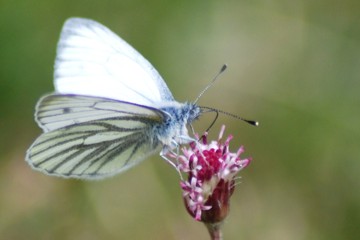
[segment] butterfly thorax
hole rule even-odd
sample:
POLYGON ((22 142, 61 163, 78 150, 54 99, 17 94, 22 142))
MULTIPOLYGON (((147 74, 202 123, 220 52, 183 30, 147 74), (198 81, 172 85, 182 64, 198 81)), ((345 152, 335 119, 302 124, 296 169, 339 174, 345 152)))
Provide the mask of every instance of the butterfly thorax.
POLYGON ((200 114, 200 108, 196 104, 190 103, 180 103, 173 101, 166 103, 162 103, 159 107, 160 110, 164 112, 165 118, 163 123, 154 127, 154 131, 155 135, 160 142, 164 145, 164 147, 172 149, 177 147, 178 145, 183 144, 189 143, 193 138, 189 136, 188 132, 187 125, 191 124, 194 120, 198 118, 200 114))

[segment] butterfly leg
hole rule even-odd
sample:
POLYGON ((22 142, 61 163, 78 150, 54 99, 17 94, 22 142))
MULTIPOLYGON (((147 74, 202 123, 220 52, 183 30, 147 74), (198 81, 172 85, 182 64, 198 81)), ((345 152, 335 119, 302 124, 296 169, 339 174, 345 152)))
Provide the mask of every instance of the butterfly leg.
POLYGON ((176 169, 182 181, 183 179, 183 178, 181 173, 179 169, 180 164, 178 158, 180 149, 180 145, 174 140, 172 142, 173 147, 174 145, 176 149, 176 151, 175 153, 172 149, 165 147, 164 148, 160 153, 160 156, 168 163, 176 169), (168 155, 175 158, 176 159, 176 163, 174 163, 174 161, 168 158, 167 155, 168 155))

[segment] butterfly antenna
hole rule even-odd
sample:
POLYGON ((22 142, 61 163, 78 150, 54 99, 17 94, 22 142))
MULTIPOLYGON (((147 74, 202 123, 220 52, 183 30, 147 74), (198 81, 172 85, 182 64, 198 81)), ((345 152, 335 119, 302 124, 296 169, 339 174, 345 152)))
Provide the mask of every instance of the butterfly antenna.
POLYGON ((194 102, 194 104, 196 104, 204 93, 210 88, 222 73, 227 69, 227 65, 225 63, 220 70, 213 79, 205 88, 198 96, 194 102))
MULTIPOLYGON (((213 109, 209 109, 205 107, 204 109, 208 110, 206 111, 202 111, 205 112, 215 112, 216 114, 215 118, 213 120, 210 125, 206 130, 205 132, 209 132, 209 131, 215 123, 218 118, 219 114, 219 112, 217 111, 213 111, 213 109)), ((202 109, 204 108, 202 107, 201 107, 202 109)))
POLYGON ((218 109, 207 107, 201 107, 202 110, 208 110, 205 112, 215 112, 217 113, 216 117, 208 129, 208 130, 212 127, 215 122, 217 118, 219 113, 221 113, 228 116, 232 117, 236 119, 238 119, 247 123, 254 126, 259 126, 259 122, 258 121, 250 120, 243 118, 234 114, 223 111, 218 109))

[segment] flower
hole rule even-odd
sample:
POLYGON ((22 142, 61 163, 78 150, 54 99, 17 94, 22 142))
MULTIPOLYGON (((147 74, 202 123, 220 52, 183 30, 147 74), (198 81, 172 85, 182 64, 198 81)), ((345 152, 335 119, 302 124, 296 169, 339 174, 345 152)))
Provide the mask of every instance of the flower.
POLYGON ((170 157, 177 159, 177 167, 181 174, 188 176, 180 181, 180 185, 183 192, 183 197, 186 208, 190 215, 199 221, 209 224, 217 224, 222 222, 229 213, 230 198, 234 191, 236 183, 236 176, 240 170, 249 165, 251 158, 240 159, 240 155, 244 152, 244 146, 240 147, 237 152, 230 152, 229 147, 230 142, 234 136, 229 135, 223 143, 222 139, 226 126, 222 126, 218 139, 209 143, 208 144, 207 133, 202 136, 198 141, 190 143, 190 148, 181 148, 183 155, 171 154, 170 157))

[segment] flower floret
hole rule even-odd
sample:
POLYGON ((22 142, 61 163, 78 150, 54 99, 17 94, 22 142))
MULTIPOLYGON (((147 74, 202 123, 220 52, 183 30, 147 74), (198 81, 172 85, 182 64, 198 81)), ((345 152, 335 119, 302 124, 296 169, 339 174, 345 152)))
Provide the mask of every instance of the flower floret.
POLYGON ((223 143, 222 139, 225 129, 223 125, 219 134, 218 140, 208 143, 207 132, 196 142, 190 143, 190 148, 182 148, 183 155, 177 156, 178 162, 178 168, 180 172, 187 175, 187 179, 181 181, 180 185, 183 191, 183 196, 186 207, 189 213, 198 221, 211 222, 217 222, 221 221, 226 217, 229 207, 229 201, 235 186, 235 179, 238 172, 250 164, 251 158, 240 159, 240 155, 245 151, 243 145, 234 153, 229 150, 230 141, 234 138, 230 134, 223 143))

